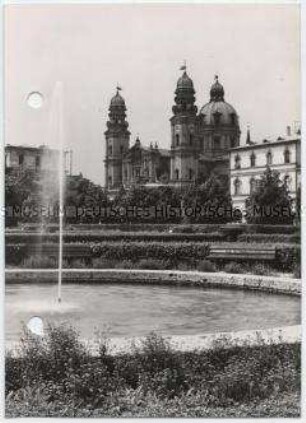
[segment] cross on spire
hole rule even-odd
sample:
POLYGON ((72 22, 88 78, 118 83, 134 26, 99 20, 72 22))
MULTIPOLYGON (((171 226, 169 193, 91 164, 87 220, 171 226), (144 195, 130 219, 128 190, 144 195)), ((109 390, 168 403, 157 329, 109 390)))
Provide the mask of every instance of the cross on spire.
POLYGON ((116 87, 117 93, 118 95, 119 91, 123 90, 122 89, 122 88, 118 83, 116 87))

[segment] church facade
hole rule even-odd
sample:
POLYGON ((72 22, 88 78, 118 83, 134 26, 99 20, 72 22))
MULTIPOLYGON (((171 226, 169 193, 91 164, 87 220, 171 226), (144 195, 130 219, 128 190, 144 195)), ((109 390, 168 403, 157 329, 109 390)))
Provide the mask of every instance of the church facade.
POLYGON ((107 190, 115 190, 121 187, 127 188, 136 185, 152 185, 169 184, 180 189, 203 180, 209 175, 214 174, 229 183, 230 158, 229 152, 231 148, 238 147, 240 143, 240 132, 238 115, 234 108, 225 101, 224 88, 215 76, 215 81, 210 90, 210 99, 199 111, 196 105, 195 91, 193 82, 183 66, 183 73, 177 82, 172 110, 173 114, 170 119, 171 131, 171 138, 170 149, 162 149, 152 143, 148 146, 142 145, 138 137, 133 146, 130 146, 130 133, 126 113, 127 109, 125 102, 118 89, 116 95, 111 99, 105 136, 106 145, 105 164, 105 184, 107 190))

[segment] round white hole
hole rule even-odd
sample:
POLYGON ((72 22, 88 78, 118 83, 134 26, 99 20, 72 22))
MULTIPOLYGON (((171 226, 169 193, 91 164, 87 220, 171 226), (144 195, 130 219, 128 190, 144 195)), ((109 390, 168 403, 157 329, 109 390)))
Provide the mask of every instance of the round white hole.
POLYGON ((41 93, 37 92, 33 92, 29 94, 27 98, 27 104, 32 108, 37 109, 42 107, 44 100, 43 96, 41 93))
POLYGON ((43 336, 44 332, 44 328, 43 321, 40 317, 35 316, 31 318, 27 324, 27 328, 34 334, 39 336, 43 336))

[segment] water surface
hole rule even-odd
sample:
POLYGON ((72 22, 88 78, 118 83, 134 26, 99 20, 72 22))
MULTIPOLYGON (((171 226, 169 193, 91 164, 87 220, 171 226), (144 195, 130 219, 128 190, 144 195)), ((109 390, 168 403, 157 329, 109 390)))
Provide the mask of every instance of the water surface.
POLYGON ((300 324, 300 297, 227 289, 204 289, 197 287, 187 287, 105 284, 98 285, 88 284, 75 284, 63 285, 62 289, 63 299, 60 305, 56 304, 57 285, 19 284, 8 284, 6 288, 5 309, 6 341, 15 341, 19 339, 23 322, 27 323, 32 316, 37 316, 54 323, 69 322, 78 328, 82 337, 88 338, 93 336, 95 330, 109 328, 111 337, 142 336, 153 330, 165 335, 177 335, 255 329, 300 324))

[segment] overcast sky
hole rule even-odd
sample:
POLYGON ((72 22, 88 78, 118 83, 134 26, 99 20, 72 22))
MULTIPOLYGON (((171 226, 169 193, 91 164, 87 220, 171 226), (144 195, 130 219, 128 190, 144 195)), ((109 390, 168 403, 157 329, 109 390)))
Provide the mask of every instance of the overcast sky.
POLYGON ((241 143, 245 142, 246 125, 250 123, 252 139, 259 141, 266 137, 284 135, 287 126, 300 119, 299 8, 294 5, 78 5, 7 5, 5 12, 5 76, 6 102, 5 143, 39 145, 47 142, 50 110, 50 96, 58 79, 63 82, 64 98, 65 144, 74 150, 74 170, 99 183, 104 183, 104 134, 109 103, 118 82, 122 87, 128 111, 132 145, 138 133, 144 145, 156 140, 163 147, 170 147, 170 119, 176 83, 181 73, 179 69, 185 59, 196 90, 197 107, 202 107, 209 99, 209 90, 216 72, 225 90, 225 100, 232 104, 238 112, 242 132, 241 143), (24 100, 31 91, 40 91, 45 97, 44 105, 40 110, 31 109, 24 100))

